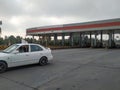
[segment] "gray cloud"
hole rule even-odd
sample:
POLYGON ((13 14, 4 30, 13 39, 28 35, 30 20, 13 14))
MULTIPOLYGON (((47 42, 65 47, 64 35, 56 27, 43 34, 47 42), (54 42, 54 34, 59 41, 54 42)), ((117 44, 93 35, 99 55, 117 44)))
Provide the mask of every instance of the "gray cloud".
MULTIPOLYGON (((2 28, 5 30, 3 32, 13 32, 17 33, 18 31, 24 33, 26 28, 40 26, 57 24, 68 23, 79 22, 84 21, 88 21, 104 19, 115 18, 119 18, 120 16, 120 11, 119 13, 120 8, 120 4, 119 6, 120 0, 58 0, 60 1, 56 0, 0 0, 0 16, 3 22, 2 28)), ((5 34, 7 33, 3 33, 5 34)))
MULTIPOLYGON (((89 17, 96 18, 105 17, 105 18, 109 17, 107 18, 118 17, 120 16, 119 9, 120 11, 120 7, 119 5, 120 1, 118 0, 91 0, 93 1, 89 0, 62 0, 58 1, 54 0, 50 1, 52 0, 36 0, 36 2, 30 0, 33 5, 33 10, 32 8, 28 13, 29 14, 34 15, 36 15, 34 16, 39 15, 54 16, 61 17, 73 16, 91 18, 89 17)), ((32 5, 31 5, 27 7, 31 8, 29 7, 32 6, 32 5)))
POLYGON ((24 11, 22 7, 21 9, 22 6, 16 1, 18 0, 0 0, 0 15, 5 16, 3 17, 7 17, 15 15, 19 15, 24 11))

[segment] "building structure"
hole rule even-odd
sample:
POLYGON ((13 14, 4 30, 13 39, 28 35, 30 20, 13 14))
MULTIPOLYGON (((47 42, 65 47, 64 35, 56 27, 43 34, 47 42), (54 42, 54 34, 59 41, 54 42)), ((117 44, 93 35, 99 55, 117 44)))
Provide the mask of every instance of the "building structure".
POLYGON ((60 45, 65 46, 65 40, 66 42, 65 36, 67 36, 70 38, 66 41, 68 41, 70 46, 76 46, 76 45, 80 47, 104 47, 102 46, 107 47, 115 47, 115 34, 116 34, 120 35, 120 18, 116 18, 116 19, 103 20, 97 21, 88 22, 80 23, 64 24, 60 25, 55 25, 39 27, 30 28, 26 29, 26 35, 33 36, 34 39, 34 36, 38 36, 41 44, 44 42, 46 42, 47 45, 49 45, 51 41, 52 40, 55 46, 56 45, 60 45), (108 35, 108 39, 106 43, 105 42, 105 46, 104 44, 103 35, 108 35), (62 40, 61 38, 61 43, 57 43, 59 42, 58 35, 59 37, 61 36, 62 40), (51 37, 54 37, 53 41, 51 38, 51 37), (98 38, 99 35, 99 40, 98 38), (94 35, 94 39, 93 37, 94 35))

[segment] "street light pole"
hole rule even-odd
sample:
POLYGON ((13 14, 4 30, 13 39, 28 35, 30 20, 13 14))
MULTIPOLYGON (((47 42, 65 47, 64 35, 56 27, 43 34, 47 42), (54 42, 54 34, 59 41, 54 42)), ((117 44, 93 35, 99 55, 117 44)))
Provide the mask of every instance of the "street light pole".
POLYGON ((0 38, 1 36, 1 26, 0 28, 0 38))

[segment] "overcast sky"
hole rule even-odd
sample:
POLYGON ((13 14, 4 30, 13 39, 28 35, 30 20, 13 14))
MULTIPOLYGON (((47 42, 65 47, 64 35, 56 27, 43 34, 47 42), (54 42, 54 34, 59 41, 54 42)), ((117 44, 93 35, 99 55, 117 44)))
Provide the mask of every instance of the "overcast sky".
POLYGON ((115 18, 120 18, 120 0, 0 0, 0 21, 1 19, 3 24, 0 27, 2 27, 2 36, 16 35, 25 36, 26 32, 26 28, 36 27, 50 25, 54 25, 70 23, 74 23, 91 21, 98 20, 108 19, 115 18))

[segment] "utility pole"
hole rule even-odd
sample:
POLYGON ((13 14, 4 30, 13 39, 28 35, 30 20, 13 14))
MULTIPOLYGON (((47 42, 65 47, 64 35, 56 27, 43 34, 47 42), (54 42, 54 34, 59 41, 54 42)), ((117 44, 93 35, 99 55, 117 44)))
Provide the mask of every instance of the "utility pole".
MULTIPOLYGON (((1 26, 0 28, 0 38, 1 36, 1 26)), ((0 25, 2 25, 2 21, 0 21, 0 25)))

